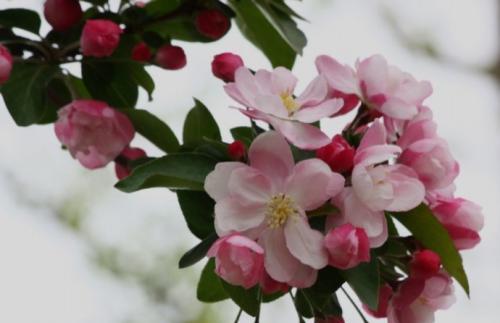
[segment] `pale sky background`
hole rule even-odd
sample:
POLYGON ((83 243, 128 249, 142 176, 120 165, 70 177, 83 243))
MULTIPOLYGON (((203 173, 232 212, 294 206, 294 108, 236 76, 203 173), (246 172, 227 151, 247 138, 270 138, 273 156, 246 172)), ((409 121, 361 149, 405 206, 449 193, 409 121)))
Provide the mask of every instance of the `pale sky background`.
MULTIPOLYGON (((190 271, 178 271, 174 261, 165 270, 164 282, 172 285, 167 306, 152 304, 133 280, 119 279, 95 265, 92 259, 93 246, 117 248, 126 256, 121 260, 143 269, 153 269, 155 260, 166 255, 175 260, 179 251, 189 248, 195 241, 184 224, 174 194, 160 188, 127 195, 112 188, 115 181, 112 166, 96 171, 85 170, 61 148, 50 126, 16 127, 2 101, 0 108, 0 219, 0 322, 35 323, 140 322, 144 323, 181 322, 181 316, 197 312, 200 307, 195 297, 192 277, 199 273, 200 266, 190 271), (82 233, 78 234, 61 224, 54 215, 54 209, 76 202, 76 208, 83 214, 82 233)), ((471 300, 456 286, 457 302, 450 310, 437 313, 437 322, 498 323, 498 302, 500 257, 498 203, 500 195, 500 122, 499 85, 494 79, 474 68, 493 64, 498 54, 498 3, 493 0, 386 0, 306 0, 293 6, 310 21, 301 25, 309 40, 303 57, 299 58, 294 69, 302 88, 315 76, 314 58, 320 54, 329 54, 344 62, 353 64, 356 58, 381 53, 391 62, 421 79, 431 80, 435 92, 426 103, 433 109, 441 136, 448 140, 452 151, 461 165, 461 173, 457 181, 458 195, 482 204, 487 224, 482 232, 483 242, 474 250, 463 254, 472 289, 471 300), (389 8, 408 34, 431 41, 447 59, 443 62, 411 51, 402 45, 383 16, 384 8, 389 8)), ((235 27, 225 38, 209 45, 183 44, 188 57, 187 68, 174 72, 151 68, 157 87, 153 102, 147 102, 143 92, 139 106, 160 115, 180 136, 183 120, 195 97, 203 101, 215 116, 228 140, 230 127, 248 124, 246 119, 227 107, 231 102, 222 91, 222 83, 210 75, 210 63, 213 55, 226 51, 238 52, 253 69, 270 67, 268 61, 242 37, 235 27)), ((289 298, 285 297, 279 302, 264 306, 261 322, 298 322, 289 298)), ((0 9, 11 7, 29 7, 41 10, 42 0, 0 0, 0 9)), ((228 303, 214 306, 227 323, 234 320, 237 309, 228 303)), ((347 323, 360 322, 350 305, 341 297, 347 323)), ((346 119, 334 119, 325 123, 330 134, 343 127, 346 119)), ((146 147, 151 156, 159 153, 138 136, 133 145, 146 147)), ((246 317, 240 322, 253 322, 246 317)))

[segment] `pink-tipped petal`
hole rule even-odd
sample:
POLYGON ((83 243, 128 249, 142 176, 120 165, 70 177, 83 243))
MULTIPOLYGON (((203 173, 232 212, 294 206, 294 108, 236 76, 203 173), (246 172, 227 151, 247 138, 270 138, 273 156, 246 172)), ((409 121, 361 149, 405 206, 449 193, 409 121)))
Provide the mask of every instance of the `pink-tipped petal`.
POLYGON ((232 172, 239 168, 248 168, 248 166, 242 163, 238 162, 224 162, 222 163, 218 163, 213 171, 206 176, 204 187, 205 191, 216 201, 225 198, 229 194, 228 185, 229 180, 232 172))
POLYGON ((234 231, 239 232, 254 228, 260 225, 265 219, 266 204, 259 204, 249 205, 241 202, 239 199, 231 197, 226 197, 215 204, 215 227, 218 235, 221 236, 234 232, 234 231))
POLYGON ((292 94, 295 88, 298 81, 296 77, 291 73, 291 71, 283 67, 278 67, 273 70, 271 77, 271 85, 273 93, 279 94, 284 93, 292 94))
POLYGON ((273 192, 272 182, 263 173, 253 168, 247 167, 243 167, 233 171, 231 174, 227 185, 232 196, 238 198, 242 203, 251 205, 256 204, 264 204, 268 202, 273 192))
POLYGON ((293 277, 301 263, 294 257, 292 255, 287 247, 283 230, 276 229, 274 230, 266 230, 258 241, 263 247, 265 251, 265 268, 270 277, 279 282, 289 282, 293 277))
POLYGON ((271 118, 270 122, 280 133, 288 139, 288 141, 299 148, 307 150, 314 150, 322 147, 328 144, 330 140, 327 135, 323 133, 320 129, 314 126, 294 121, 283 120, 275 118, 271 118))
POLYGON ((408 120, 412 118, 417 115, 418 109, 416 105, 412 103, 394 97, 384 102, 380 108, 380 112, 386 115, 395 119, 404 120, 408 120))
POLYGON ((322 76, 318 76, 312 81, 304 91, 296 100, 297 104, 301 106, 312 106, 320 104, 327 96, 329 91, 328 90, 328 85, 326 79, 322 76))
POLYGON ((425 194, 425 187, 418 179, 417 174, 410 168, 403 165, 395 165, 390 167, 389 179, 394 188, 394 197, 392 203, 386 207, 386 211, 393 211, 397 212, 410 210, 418 206, 424 200, 425 194))
POLYGON ((387 144, 387 133, 385 128, 381 120, 382 119, 376 119, 368 129, 364 135, 362 139, 358 148, 358 151, 361 151, 371 146, 387 144))
POLYGON ((348 94, 356 94, 360 96, 361 92, 359 88, 359 82, 355 74, 355 71, 350 67, 346 65, 341 64, 331 57, 325 55, 321 55, 316 58, 316 66, 319 73, 326 77, 330 87, 341 92, 348 94))
POLYGON ((257 96, 255 99, 255 109, 256 109, 264 113, 272 115, 276 117, 283 118, 288 118, 288 112, 281 99, 281 98, 275 95, 265 95, 261 96, 257 96))
POLYGON ((301 109, 294 113, 293 118, 299 121, 306 123, 312 123, 320 120, 326 117, 330 117, 337 113, 342 108, 344 103, 342 99, 330 99, 316 106, 312 107, 306 107, 301 109))

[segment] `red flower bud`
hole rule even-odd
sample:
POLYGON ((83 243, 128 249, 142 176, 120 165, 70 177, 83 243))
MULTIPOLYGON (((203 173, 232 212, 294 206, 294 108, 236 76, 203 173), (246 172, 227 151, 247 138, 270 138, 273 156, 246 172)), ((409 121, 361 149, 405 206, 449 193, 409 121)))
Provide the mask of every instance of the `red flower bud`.
POLYGON ((236 140, 228 146, 228 153, 230 157, 234 160, 240 160, 245 156, 246 150, 246 149, 244 145, 242 141, 236 140))
POLYGON ((146 62, 150 60, 152 56, 151 50, 149 48, 144 42, 139 42, 141 43, 136 44, 132 50, 132 52, 131 56, 133 60, 140 62, 146 62))
POLYGON ((122 31, 118 25, 112 21, 103 19, 96 19, 94 20, 88 20, 83 29, 81 39, 80 41, 83 55, 87 56, 102 57, 110 56, 115 50, 118 47, 122 31))
POLYGON ((410 263, 410 268, 411 276, 418 278, 422 278, 426 279, 438 273, 440 269, 441 265, 441 261, 439 255, 434 252, 430 250, 422 250, 417 252, 413 255, 413 259, 410 263))
POLYGON ((0 44, 0 85, 5 83, 9 78, 13 67, 13 60, 12 55, 11 55, 9 50, 4 46, 0 44))
POLYGON ((215 40, 220 38, 229 30, 230 26, 230 21, 228 17, 218 10, 213 9, 211 10, 205 10, 201 12, 197 15, 195 23, 198 30, 201 34, 207 37, 215 40))
POLYGON ((333 171, 341 173, 347 172, 351 170, 353 166, 353 162, 355 150, 341 135, 335 135, 333 138, 331 143, 321 148, 316 151, 316 156, 320 159, 327 163, 333 171))
POLYGON ((165 45, 158 49, 156 56, 156 63, 164 69, 175 70, 183 68, 187 64, 186 56, 182 47, 169 45, 165 45))
POLYGON ((268 273, 264 271, 264 272, 260 281, 260 286, 263 293, 267 295, 273 294, 279 292, 287 293, 290 289, 289 285, 285 283, 279 282, 270 277, 268 273))
POLYGON ((81 19, 83 15, 82 9, 78 0, 47 0, 44 5, 44 14, 46 21, 52 26, 54 30, 60 31, 64 31, 70 28, 78 23, 81 19))
POLYGON ((215 56, 212 62, 212 71, 215 76, 222 80, 226 82, 234 82, 234 78, 235 72, 239 67, 244 66, 244 62, 240 56, 232 53, 227 52, 215 56))
POLYGON ((146 157, 147 156, 145 151, 139 148, 134 148, 127 146, 121 153, 118 158, 124 162, 115 161, 115 172, 118 179, 121 180, 131 174, 132 168, 126 162, 131 161, 146 157))

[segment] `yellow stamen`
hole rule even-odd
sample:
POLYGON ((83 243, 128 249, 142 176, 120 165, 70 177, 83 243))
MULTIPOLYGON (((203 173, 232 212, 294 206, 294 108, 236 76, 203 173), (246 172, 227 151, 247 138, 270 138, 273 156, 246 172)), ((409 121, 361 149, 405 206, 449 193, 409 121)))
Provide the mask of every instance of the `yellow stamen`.
POLYGON ((298 216, 298 213, 294 201, 289 197, 283 194, 277 194, 271 198, 267 206, 266 217, 267 215, 267 223, 270 228, 275 229, 283 226, 290 217, 298 216))
POLYGON ((291 94, 287 92, 283 92, 280 96, 284 106, 285 106, 290 116, 300 108, 300 107, 291 94))

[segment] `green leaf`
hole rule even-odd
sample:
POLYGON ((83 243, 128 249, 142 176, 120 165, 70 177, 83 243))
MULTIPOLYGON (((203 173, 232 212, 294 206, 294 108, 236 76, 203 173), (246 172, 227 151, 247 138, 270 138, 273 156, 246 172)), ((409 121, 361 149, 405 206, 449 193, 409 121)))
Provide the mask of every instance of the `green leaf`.
POLYGON ((296 57, 296 52, 289 43, 275 27, 264 13, 261 7, 257 5, 255 1, 251 0, 229 0, 230 4, 237 15, 236 21, 241 31, 245 36, 248 39, 266 55, 274 67, 281 66, 292 68, 296 57))
POLYGON ((254 132, 251 127, 245 127, 241 126, 243 127, 236 127, 231 129, 230 131, 234 139, 235 140, 239 140, 243 142, 247 148, 249 148, 251 144, 252 141, 254 140, 255 136, 254 132))
POLYGON ((195 105, 189 112, 187 116, 184 124, 183 133, 183 138, 184 144, 195 144, 206 138, 220 141, 221 139, 220 131, 216 122, 209 110, 199 101, 195 98, 195 105))
POLYGON ((122 111, 127 115, 132 122, 136 131, 159 148, 168 153, 172 153, 178 151, 179 147, 179 143, 171 128, 160 119, 146 110, 132 109, 123 109, 122 111))
POLYGON ((0 26, 11 28, 15 27, 32 32, 33 33, 38 35, 40 27, 41 23, 41 20, 37 12, 26 9, 16 8, 14 9, 8 9, 0 11, 0 26))
POLYGON ((305 289, 301 289, 303 295, 316 314, 319 313, 326 316, 331 315, 341 315, 341 310, 334 296, 334 294, 342 285, 345 281, 339 270, 332 267, 327 267, 319 271, 317 281, 312 287, 305 289))
POLYGON ((164 187, 176 190, 192 190, 203 191, 204 180, 208 173, 214 169, 216 161, 206 156, 193 153, 175 153, 159 158, 143 164, 134 169, 129 176, 116 184, 115 187, 125 192, 132 192, 143 189, 154 187, 164 187))
POLYGON ((192 191, 178 191, 177 194, 178 200, 185 219, 190 230, 194 235, 201 239, 204 239, 214 231, 214 207, 215 203, 206 192, 192 191))
POLYGON ((203 270, 198 283, 197 288, 197 298, 201 301, 207 303, 212 303, 221 301, 229 298, 229 296, 223 287, 221 282, 219 278, 215 273, 215 263, 214 259, 210 259, 207 263, 203 270))
POLYGON ((314 317, 314 311, 312 307, 312 305, 305 294, 304 291, 299 289, 295 295, 294 302, 295 307, 297 311, 301 316, 306 318, 310 318, 314 317))
POLYGON ((341 272, 347 282, 356 293, 362 302, 372 309, 377 309, 380 283, 379 266, 377 256, 376 258, 372 252, 371 261, 368 263, 362 263, 354 268, 342 271, 341 272))
POLYGON ((470 293, 468 280, 463 266, 462 259, 447 231, 432 213, 426 205, 422 204, 411 211, 396 213, 391 213, 395 218, 405 226, 424 247, 435 252, 440 256, 442 264, 449 274, 456 279, 468 295, 470 293))
POLYGON ((154 81, 150 75, 141 64, 129 64, 127 65, 130 77, 135 80, 136 84, 143 88, 148 94, 149 101, 152 101, 152 95, 155 88, 155 84, 154 81))
POLYGON ((104 101, 116 108, 133 108, 137 102, 138 94, 137 82, 131 74, 130 67, 132 63, 121 63, 104 61, 93 59, 85 59, 82 63, 82 75, 85 86, 94 98, 104 101))
POLYGON ((173 11, 179 7, 186 0, 152 0, 147 3, 145 7, 146 12, 153 17, 160 16, 167 14, 173 11))
POLYGON ((55 75, 61 72, 59 67, 53 65, 19 63, 15 64, 9 79, 0 89, 7 107, 16 124, 20 126, 27 126, 33 124, 42 122, 47 119, 48 115, 55 115, 54 106, 50 104, 47 89, 49 83, 55 75))
POLYGON ((148 25, 145 29, 147 31, 153 31, 164 37, 167 37, 173 39, 191 42, 213 42, 214 40, 207 37, 199 33, 199 32, 190 13, 189 15, 185 15, 173 17, 168 19, 161 20, 154 23, 148 25))
POLYGON ((224 280, 220 279, 220 281, 226 291, 234 302, 244 311, 248 314, 254 317, 259 313, 260 307, 260 292, 259 287, 254 287, 250 289, 245 289, 239 286, 234 286, 227 283, 224 280))
POLYGON ((213 244, 218 238, 216 234, 213 233, 203 240, 197 245, 184 254, 179 261, 179 268, 185 268, 193 265, 205 257, 208 251, 213 244))

